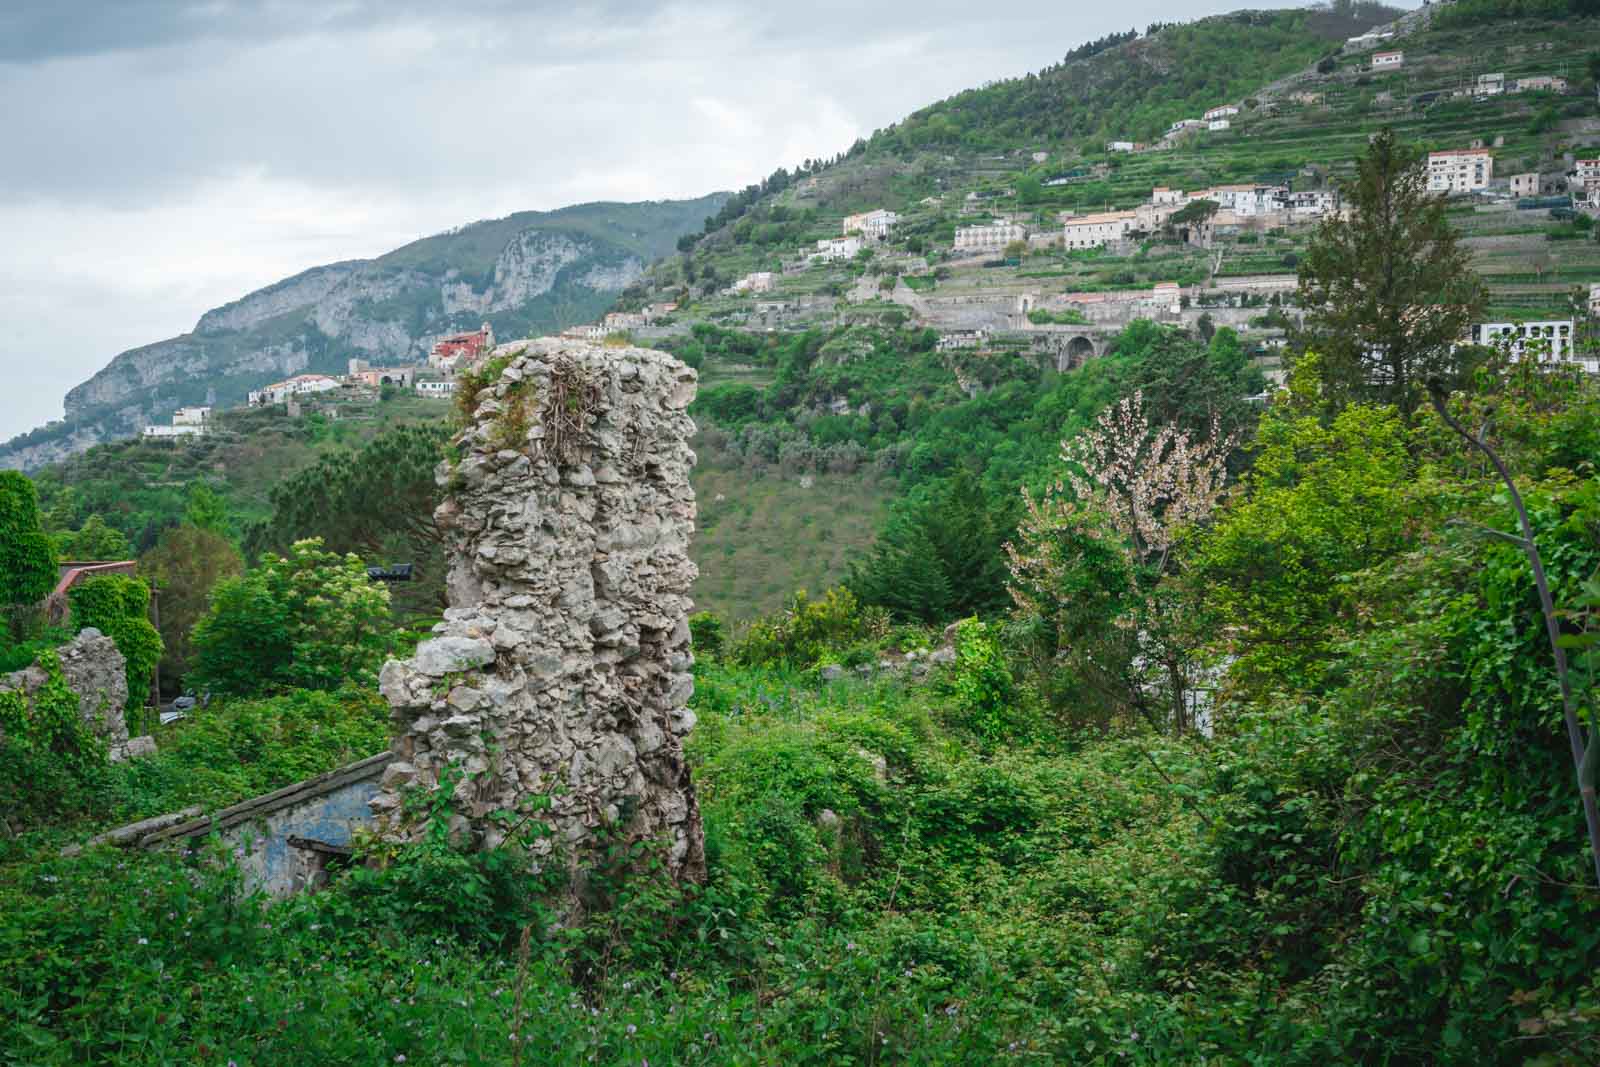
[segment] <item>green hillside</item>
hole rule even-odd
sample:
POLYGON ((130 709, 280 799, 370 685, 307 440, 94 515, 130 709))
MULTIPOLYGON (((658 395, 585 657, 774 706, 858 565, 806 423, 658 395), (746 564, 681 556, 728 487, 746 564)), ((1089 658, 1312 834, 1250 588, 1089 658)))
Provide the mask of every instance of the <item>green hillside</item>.
POLYGON ((889 151, 935 147, 987 150, 1072 144, 1087 153, 1097 153, 1106 140, 1153 141, 1178 119, 1193 118, 1219 104, 1237 102, 1273 80, 1297 72, 1336 50, 1346 39, 1400 16, 1400 9, 1363 1, 1313 9, 1239 12, 1182 24, 1150 27, 1153 31, 1132 40, 1111 38, 1082 47, 1062 63, 1029 75, 964 92, 912 114, 905 120, 874 135, 868 147, 889 151))

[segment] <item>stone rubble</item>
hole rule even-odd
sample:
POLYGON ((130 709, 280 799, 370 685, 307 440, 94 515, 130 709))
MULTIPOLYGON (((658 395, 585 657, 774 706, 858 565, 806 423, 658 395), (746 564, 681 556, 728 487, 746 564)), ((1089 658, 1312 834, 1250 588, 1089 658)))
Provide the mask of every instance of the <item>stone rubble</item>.
POLYGON ((372 804, 382 829, 394 837, 416 832, 402 817, 402 795, 409 786, 434 784, 452 763, 467 775, 457 784, 455 830, 492 847, 505 832, 490 816, 533 796, 550 796, 552 807, 542 813, 575 869, 603 826, 630 840, 664 840, 671 874, 696 881, 704 876, 704 845, 698 807, 682 747, 692 725, 688 592, 697 572, 687 554, 696 508, 690 484, 692 421, 685 412, 697 389, 695 372, 661 352, 558 339, 531 341, 478 396, 473 421, 456 439, 460 463, 441 467, 440 482, 451 489, 435 514, 450 540, 449 607, 433 638, 419 645, 412 659, 386 663, 379 681, 396 723, 393 757, 372 804))
MULTIPOLYGON (((78 696, 80 714, 85 722, 109 743, 113 760, 126 757, 129 739, 125 716, 127 700, 126 661, 111 639, 96 628, 86 627, 69 642, 56 649, 64 682, 78 696)), ((46 672, 36 664, 0 677, 0 691, 20 691, 29 702, 48 679, 46 672)))

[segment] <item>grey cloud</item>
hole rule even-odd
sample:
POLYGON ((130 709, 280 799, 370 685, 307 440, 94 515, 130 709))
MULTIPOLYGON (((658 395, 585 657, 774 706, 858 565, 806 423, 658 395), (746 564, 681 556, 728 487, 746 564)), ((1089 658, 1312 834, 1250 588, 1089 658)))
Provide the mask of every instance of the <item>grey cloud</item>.
POLYGON ((348 32, 421 17, 500 18, 540 13, 558 16, 566 14, 625 17, 659 5, 651 0, 604 0, 578 5, 552 0, 452 0, 447 4, 422 0, 8 0, 0 10, 0 63, 28 64, 56 58, 138 50, 211 41, 260 44, 278 38, 316 32, 348 32))

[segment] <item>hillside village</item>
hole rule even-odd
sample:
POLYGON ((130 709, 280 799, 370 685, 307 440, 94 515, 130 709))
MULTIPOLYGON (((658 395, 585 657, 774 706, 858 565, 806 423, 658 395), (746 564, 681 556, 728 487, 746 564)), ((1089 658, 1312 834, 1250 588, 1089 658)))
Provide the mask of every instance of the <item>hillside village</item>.
MULTIPOLYGON (((1313 67, 1240 100, 1217 102, 1195 118, 1175 119, 1157 142, 1115 138, 1100 152, 1043 148, 980 156, 866 153, 796 183, 750 215, 818 230, 834 218, 835 232, 786 250, 751 241, 743 221, 706 237, 686 261, 670 261, 624 298, 624 307, 679 305, 671 320, 630 321, 629 332, 642 339, 662 339, 702 321, 769 332, 872 320, 933 328, 944 348, 1024 349, 1061 369, 1099 351, 1104 336, 1140 317, 1194 327, 1200 319, 1237 329, 1274 372, 1297 285, 1294 264, 1316 226, 1343 213, 1337 185, 1366 134, 1382 123, 1414 131, 1428 142, 1428 188, 1447 199, 1495 294, 1490 318, 1466 337, 1551 337, 1553 359, 1572 359, 1593 326, 1600 256, 1591 240, 1565 241, 1576 220, 1600 216, 1600 127, 1592 100, 1567 95, 1580 42, 1533 38, 1504 41, 1483 56, 1507 69, 1464 70, 1452 36, 1430 28, 1436 5, 1349 37, 1313 67), (1232 177, 1253 167, 1272 175, 1179 187, 1174 175, 1232 177), (858 188, 888 183, 906 190, 893 199, 865 202, 858 188), (1531 137, 1527 121, 1549 113, 1577 115, 1531 137), (1302 153, 1291 168, 1278 161, 1292 151, 1302 153)), ((615 316, 590 334, 624 329, 615 316)))
MULTIPOLYGON (((941 350, 974 354, 1018 352, 1060 371, 1101 353, 1118 330, 1137 320, 1237 330, 1271 380, 1282 380, 1280 350, 1295 316, 1296 262, 1317 226, 1344 213, 1338 186, 1363 138, 1382 124, 1413 130, 1428 142, 1427 187, 1448 200, 1495 296, 1489 315, 1461 340, 1540 341, 1546 357, 1600 367, 1588 348, 1600 302, 1600 250, 1573 226, 1600 217, 1600 129, 1592 101, 1570 94, 1583 43, 1531 36, 1504 40, 1464 61, 1461 35, 1433 28, 1440 4, 1345 37, 1310 67, 1237 99, 1217 101, 1173 121, 1149 143, 1130 135, 1079 147, 1047 145, 992 154, 865 151, 807 176, 696 244, 691 252, 656 265, 600 320, 553 331, 570 339, 626 338, 664 344, 703 323, 772 333, 864 322, 932 328, 941 350), (749 223, 770 219, 763 229, 810 235, 787 248, 749 240, 749 223), (865 189, 890 186, 903 191, 874 201, 865 189)), ((486 322, 478 330, 430 338, 426 364, 389 366, 351 357, 344 375, 307 373, 252 389, 247 403, 293 406, 309 395, 367 403, 385 386, 448 398, 457 375, 497 351, 486 322)), ((147 438, 179 439, 206 432, 207 408, 191 405, 142 431, 147 438)))

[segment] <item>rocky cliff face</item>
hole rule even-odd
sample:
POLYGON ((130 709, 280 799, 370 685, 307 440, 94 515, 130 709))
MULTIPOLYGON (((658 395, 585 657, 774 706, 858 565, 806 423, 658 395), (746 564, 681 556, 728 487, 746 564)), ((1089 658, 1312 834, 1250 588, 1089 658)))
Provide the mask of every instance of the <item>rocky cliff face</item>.
POLYGON ((305 371, 342 372, 351 356, 386 365, 420 361, 439 336, 491 322, 500 338, 533 336, 598 317, 622 290, 642 275, 647 262, 670 251, 678 236, 696 228, 725 198, 719 194, 698 201, 584 205, 549 213, 523 213, 427 238, 375 259, 349 261, 313 268, 204 314, 191 333, 125 352, 65 396, 66 419, 0 445, 0 467, 33 469, 104 441, 135 434, 148 422, 166 419, 174 407, 214 400, 224 406, 241 402, 250 388, 305 371))

